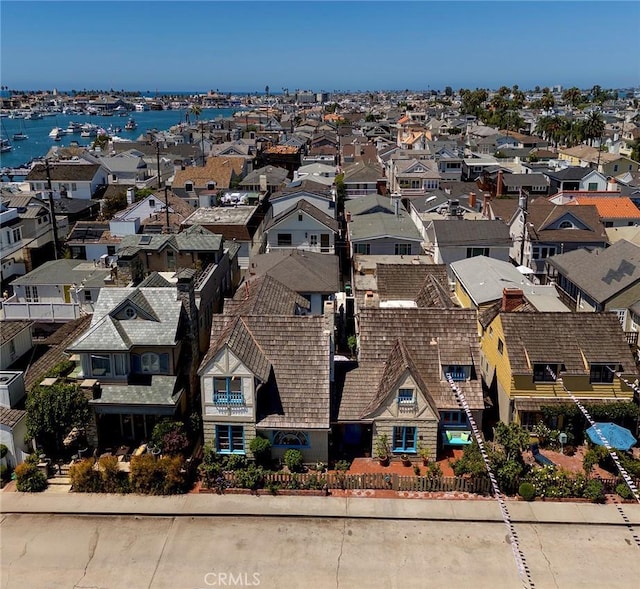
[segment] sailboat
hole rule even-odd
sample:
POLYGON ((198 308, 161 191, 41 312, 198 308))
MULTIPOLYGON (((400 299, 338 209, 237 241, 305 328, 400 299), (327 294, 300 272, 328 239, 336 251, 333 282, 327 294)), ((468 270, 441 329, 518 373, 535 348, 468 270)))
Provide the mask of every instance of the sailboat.
POLYGON ((21 127, 19 131, 13 134, 13 140, 15 141, 26 140, 30 137, 26 134, 25 130, 24 123, 25 122, 21 121, 21 127))
MULTIPOLYGON (((0 153, 4 153, 12 151, 13 147, 10 142, 7 135, 6 139, 5 137, 0 137, 0 153)), ((4 124, 2 124, 2 128, 3 134, 7 134, 5 128, 4 129, 4 124)))

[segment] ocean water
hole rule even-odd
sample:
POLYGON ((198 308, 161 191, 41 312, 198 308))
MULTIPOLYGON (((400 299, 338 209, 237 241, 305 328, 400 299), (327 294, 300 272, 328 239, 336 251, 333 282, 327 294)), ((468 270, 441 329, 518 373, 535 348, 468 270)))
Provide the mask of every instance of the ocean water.
MULTIPOLYGON (((164 130, 185 121, 188 110, 173 110, 151 111, 131 112, 123 117, 116 115, 107 117, 92 115, 61 115, 47 116, 37 120, 11 119, 5 117, 1 119, 1 135, 11 143, 14 150, 0 154, 0 168, 8 167, 13 168, 23 165, 35 158, 43 157, 52 146, 68 146, 73 140, 82 145, 90 145, 95 138, 82 138, 79 133, 62 136, 61 141, 55 141, 48 136, 53 127, 67 128, 69 122, 76 121, 81 124, 92 123, 106 130, 110 127, 121 127, 122 131, 116 133, 120 138, 135 140, 150 129, 164 130), (137 122, 137 129, 127 132, 124 127, 131 116, 137 122), (13 141, 13 134, 21 131, 30 137, 26 140, 13 141)), ((238 109, 203 109, 200 120, 212 120, 216 118, 232 116, 238 109)), ((194 117, 191 113, 190 118, 194 123, 194 117)))

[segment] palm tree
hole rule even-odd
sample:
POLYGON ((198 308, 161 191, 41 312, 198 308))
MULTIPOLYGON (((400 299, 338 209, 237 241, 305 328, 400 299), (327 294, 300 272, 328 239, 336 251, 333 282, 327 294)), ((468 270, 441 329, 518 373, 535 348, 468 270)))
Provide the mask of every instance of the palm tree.
POLYGON ((192 104, 191 108, 190 109, 190 113, 194 115, 196 119, 196 123, 197 122, 202 112, 202 109, 200 105, 196 104, 192 104))
POLYGON ((591 146, 593 145, 593 140, 601 137, 605 129, 605 123, 600 112, 592 111, 584 122, 583 133, 584 131, 584 139, 588 141, 591 146))
POLYGON ((563 92, 562 97, 563 101, 575 107, 581 102, 582 98, 582 94, 580 90, 576 86, 569 88, 563 92))

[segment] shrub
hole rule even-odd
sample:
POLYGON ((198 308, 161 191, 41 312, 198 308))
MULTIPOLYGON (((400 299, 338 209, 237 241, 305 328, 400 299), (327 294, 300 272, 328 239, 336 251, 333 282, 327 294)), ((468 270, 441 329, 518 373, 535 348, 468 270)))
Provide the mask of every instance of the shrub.
POLYGON ((302 486, 304 488, 302 489, 319 490, 323 489, 326 484, 326 478, 315 474, 311 474, 313 475, 308 476, 306 480, 302 486))
POLYGON ((348 471, 351 465, 350 461, 344 460, 340 460, 336 462, 335 467, 336 470, 344 472, 348 471))
POLYGON ((288 449, 284 454, 283 459, 285 464, 291 473, 301 472, 303 468, 303 455, 301 451, 296 449, 288 449))
POLYGON ((48 484, 46 477, 42 471, 32 464, 26 462, 17 466, 15 470, 16 478, 16 486, 18 491, 23 492, 42 492, 47 488, 48 484))
POLYGON ((7 454, 9 449, 8 448, 5 444, 0 444, 0 459, 5 458, 5 457, 7 454))
POLYGON ((103 491, 103 480, 100 473, 94 468, 95 462, 94 458, 90 458, 74 464, 70 468, 69 475, 73 491, 81 493, 97 493, 103 491))
POLYGON ((521 497, 526 501, 532 501, 535 497, 535 488, 532 483, 525 482, 520 484, 518 492, 521 497))
POLYGON ((295 474, 292 474, 289 480, 286 484, 285 488, 293 490, 301 489, 301 485, 299 477, 295 474))
POLYGON ((157 460, 152 455, 143 455, 138 457, 133 457, 131 461, 131 488, 134 492, 155 495, 166 495, 182 493, 186 491, 186 478, 181 458, 167 456, 157 460))
POLYGON ((418 465, 414 465, 413 469, 416 476, 420 476, 421 472, 420 466, 418 465))
POLYGON ((615 489, 616 492, 622 499, 627 500, 633 499, 634 497, 633 493, 626 483, 624 482, 617 485, 615 489))
POLYGON ((442 478, 443 474, 442 470, 440 466, 437 462, 432 462, 427 469, 426 476, 432 479, 442 478))
POLYGON ((564 454, 570 457, 575 455, 576 451, 576 450, 575 446, 571 445, 567 445, 565 446, 564 447, 564 454))
POLYGON ((609 455, 607 449, 603 446, 594 446, 585 453, 583 460, 583 469, 588 476, 591 472, 594 466, 603 463, 609 455))
POLYGON ((246 456, 237 454, 231 454, 226 457, 225 466, 225 470, 232 471, 238 471, 247 469, 249 465, 246 456))
POLYGON ((604 503, 606 498, 605 495, 603 482, 595 479, 590 479, 586 484, 583 492, 583 496, 589 500, 594 503, 604 503))
POLYGON ((99 459, 99 469, 102 481, 102 491, 106 493, 127 493, 130 491, 129 474, 119 469, 117 456, 106 456, 99 459))
POLYGON ((183 422, 166 419, 161 421, 154 427, 151 438, 151 445, 158 448, 164 453, 172 455, 180 454, 188 448, 189 444, 185 431, 183 422))
POLYGON ((553 466, 546 466, 541 468, 537 468, 531 471, 526 480, 534 486, 536 496, 541 497, 557 498, 574 497, 583 497, 586 480, 583 475, 570 476, 567 472, 560 470, 553 466))
POLYGON ((254 490, 256 490, 264 485, 264 470, 260 467, 254 465, 250 465, 245 469, 243 469, 236 472, 236 481, 240 488, 244 488, 254 490))
POLYGON ((265 467, 269 465, 271 461, 271 443, 268 439, 258 436, 251 440, 249 447, 254 456, 256 463, 265 467))
POLYGON ((11 469, 6 465, 0 465, 0 481, 3 483, 9 482, 11 474, 11 469))
POLYGON ((265 486, 266 489, 273 495, 277 495, 278 490, 281 488, 281 484, 279 482, 273 481, 269 481, 265 486))

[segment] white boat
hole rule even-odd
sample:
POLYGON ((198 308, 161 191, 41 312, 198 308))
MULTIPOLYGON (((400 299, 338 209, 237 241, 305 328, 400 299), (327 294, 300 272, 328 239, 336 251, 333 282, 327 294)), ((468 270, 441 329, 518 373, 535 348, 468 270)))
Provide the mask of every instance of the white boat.
POLYGON ((77 122, 72 121, 68 123, 67 131, 67 134, 80 133, 82 129, 82 124, 77 122))
POLYGON ((98 130, 97 126, 93 124, 88 123, 84 125, 83 124, 81 131, 81 137, 93 137, 97 136, 97 132, 98 130))
POLYGON ((137 128, 137 124, 133 118, 130 118, 126 124, 124 128, 129 131, 134 130, 137 128))
POLYGON ((59 127, 55 127, 50 131, 49 136, 50 138, 55 139, 59 138, 63 133, 63 130, 59 127))
POLYGON ((1 138, 0 139, 0 153, 5 153, 11 151, 13 148, 9 141, 7 139, 1 138))
POLYGON ((18 132, 13 134, 13 140, 16 141, 25 140, 29 139, 29 136, 24 133, 25 132, 20 131, 18 132))

